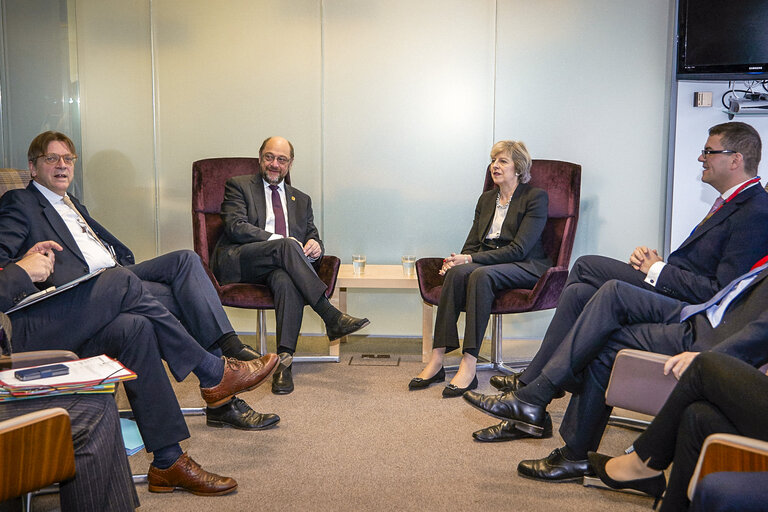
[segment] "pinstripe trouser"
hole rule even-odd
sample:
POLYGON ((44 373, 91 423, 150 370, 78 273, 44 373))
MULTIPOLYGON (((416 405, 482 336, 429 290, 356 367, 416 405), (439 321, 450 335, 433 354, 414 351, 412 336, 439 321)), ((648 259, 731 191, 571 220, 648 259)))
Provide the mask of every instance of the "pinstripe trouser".
POLYGON ((76 475, 71 479, 60 484, 60 500, 62 512, 73 511, 79 512, 132 511, 140 504, 133 484, 123 443, 114 397, 110 394, 97 395, 71 395, 15 401, 0 403, 0 421, 46 408, 59 407, 66 409, 70 416, 75 457, 76 475))

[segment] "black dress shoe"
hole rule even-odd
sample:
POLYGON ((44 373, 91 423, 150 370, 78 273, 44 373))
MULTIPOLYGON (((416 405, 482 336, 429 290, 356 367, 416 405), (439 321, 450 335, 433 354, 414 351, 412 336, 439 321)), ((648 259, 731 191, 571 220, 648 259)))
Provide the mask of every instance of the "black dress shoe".
MULTIPOLYGON (((474 432, 472 435, 475 440, 482 442, 497 442, 510 441, 525 438, 531 438, 532 436, 515 428, 514 422, 510 421, 502 421, 502 422, 474 432)), ((553 430, 551 416, 547 413, 545 419, 544 430, 541 438, 551 438, 553 435, 553 430)))
MULTIPOLYGON (((518 373, 514 373, 507 375, 496 375, 491 377, 489 383, 495 388, 503 392, 516 391, 526 385, 518 379, 523 372, 518 373)), ((559 389, 553 398, 561 398, 565 396, 565 392, 559 389)))
POLYGON ((294 391, 294 385, 292 377, 292 367, 290 366, 281 371, 276 372, 273 376, 272 381, 272 394, 288 394, 294 391))
POLYGON ((260 358, 261 354, 250 346, 246 344, 243 344, 240 349, 237 350, 232 353, 224 353, 225 356, 234 358, 243 361, 254 360, 260 358))
POLYGON ((475 407, 493 416, 503 420, 513 420, 517 429, 529 434, 534 437, 543 437, 546 410, 544 407, 529 404, 518 399, 512 391, 499 395, 485 395, 471 391, 463 394, 465 400, 475 407))
POLYGON ((230 401, 220 406, 214 408, 210 407, 206 407, 206 424, 211 427, 222 428, 226 427, 244 430, 260 430, 272 427, 280 421, 279 415, 273 414, 265 414, 256 412, 244 401, 234 396, 230 401))
POLYGON ((462 388, 457 387, 453 384, 449 384, 443 389, 442 394, 442 398, 448 398, 462 396, 466 392, 470 390, 476 389, 478 386, 478 380, 476 374, 468 387, 462 388))
POLYGON ((561 482, 572 481, 582 479, 584 475, 591 474, 589 463, 586 459, 584 460, 573 461, 566 459, 562 453, 560 447, 551 452, 549 456, 542 459, 521 461, 518 466, 518 473, 524 477, 539 480, 557 482, 561 482))
POLYGON ((410 390, 422 389, 426 388, 433 383, 442 382, 445 380, 445 371, 442 366, 439 371, 433 376, 427 379, 423 379, 418 377, 411 379, 408 386, 410 390))
POLYGON ((336 321, 326 324, 326 331, 330 342, 353 333, 365 327, 371 322, 366 318, 355 318, 343 312, 336 321))
POLYGON ((653 508, 655 509, 667 485, 664 473, 652 477, 623 481, 617 481, 608 476, 605 468, 606 464, 612 457, 593 452, 588 452, 588 458, 589 464, 592 470, 600 479, 605 484, 611 488, 619 490, 626 489, 630 489, 642 492, 655 498, 653 508))

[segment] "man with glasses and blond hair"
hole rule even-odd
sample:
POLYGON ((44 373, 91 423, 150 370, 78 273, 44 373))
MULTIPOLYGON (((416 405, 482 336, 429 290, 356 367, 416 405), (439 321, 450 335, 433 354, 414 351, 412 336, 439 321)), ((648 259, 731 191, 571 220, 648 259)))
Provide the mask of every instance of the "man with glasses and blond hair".
MULTIPOLYGON (((657 293, 672 299, 676 303, 704 303, 733 280, 744 274, 768 252, 768 196, 756 173, 761 154, 761 138, 752 126, 738 122, 730 122, 710 127, 708 139, 698 159, 702 166, 702 181, 716 189, 720 195, 712 208, 677 250, 664 262, 655 250, 640 246, 631 254, 628 263, 601 256, 585 256, 578 259, 571 270, 553 318, 538 352, 526 370, 519 374, 491 377, 491 385, 504 392, 521 391, 523 397, 533 393, 560 395, 563 382, 548 382, 555 360, 572 362, 558 365, 558 371, 582 372, 583 368, 575 368, 575 353, 567 357, 569 333, 580 318, 583 325, 587 303, 602 289, 602 303, 618 307, 621 301, 605 299, 616 296, 631 303, 627 289, 640 289, 645 295, 657 293)), ((567 445, 543 459, 521 463, 518 471, 527 477, 550 481, 575 479, 582 476, 587 467, 586 452, 596 450, 607 415, 595 413, 597 409, 605 409, 603 381, 593 374, 579 378, 587 383, 573 395, 560 429, 567 445), (593 425, 584 428, 585 418, 591 418, 593 425)), ((482 441, 514 439, 531 436, 520 431, 515 421, 510 420, 475 433, 482 441)), ((625 323, 661 322, 657 317, 647 318, 623 313, 620 320, 625 323)), ((511 392, 491 401, 495 404, 514 400, 511 392)), ((470 395, 472 404, 489 403, 480 395, 470 395)), ((609 321, 603 316, 601 325, 605 326, 609 321)), ((602 365, 609 369, 612 359, 602 365)), ((589 305, 595 309, 596 298, 589 305)))
MULTIPOLYGON (((66 192, 74 177, 74 165, 78 157, 74 144, 63 132, 47 131, 34 138, 28 149, 28 166, 33 179, 26 188, 7 191, 0 200, 0 268, 19 259, 39 241, 54 241, 64 249, 56 254, 56 269, 41 283, 41 287, 58 286, 100 269, 123 266, 141 279, 146 290, 180 321, 189 334, 207 351, 217 356, 222 355, 244 361, 256 360, 261 355, 240 341, 226 315, 216 292, 197 255, 191 250, 174 251, 137 264, 130 249, 90 216, 86 208, 66 192)), ((265 427, 262 415, 256 413, 238 398, 214 410, 209 407, 207 420, 209 424, 251 430, 265 427)))
MULTIPOLYGON (((263 141, 259 151, 260 174, 233 177, 227 181, 221 211, 225 231, 216 246, 212 263, 214 273, 221 283, 243 282, 266 284, 275 296, 278 353, 294 354, 301 325, 304 305, 308 304, 324 321, 328 336, 331 341, 359 330, 369 323, 367 319, 354 318, 333 307, 325 296, 326 286, 313 270, 312 263, 322 257, 324 249, 317 229, 314 224, 311 200, 308 195, 285 183, 284 179, 290 170, 294 159, 293 145, 283 137, 270 137, 263 141)), ((273 394, 285 394, 294 390, 291 367, 274 375, 272 387, 273 394)))

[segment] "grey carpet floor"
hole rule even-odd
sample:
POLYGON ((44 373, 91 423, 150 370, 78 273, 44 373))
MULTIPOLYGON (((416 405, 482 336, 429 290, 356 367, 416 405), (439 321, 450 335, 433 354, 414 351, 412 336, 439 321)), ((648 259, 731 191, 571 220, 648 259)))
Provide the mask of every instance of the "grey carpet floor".
MULTIPOLYGON (((547 440, 526 439, 505 443, 484 444, 473 441, 471 433, 497 421, 467 405, 461 398, 442 399, 440 383, 422 391, 408 391, 407 382, 421 370, 419 339, 368 339, 362 338, 342 347, 342 363, 298 363, 294 364, 295 393, 283 396, 271 395, 268 384, 241 396, 257 411, 278 413, 282 419, 275 429, 253 432, 207 428, 203 415, 186 418, 192 437, 181 446, 207 470, 234 477, 240 485, 237 492, 226 497, 204 498, 178 491, 171 494, 150 494, 144 485, 137 486, 143 511, 195 511, 210 510, 255 511, 463 511, 467 510, 576 511, 649 510, 651 498, 586 487, 573 483, 543 483, 519 477, 515 469, 520 460, 543 457, 563 443, 558 434, 547 440), (360 364, 362 352, 391 354, 391 365, 360 364)), ((610 426, 600 450, 618 455, 638 433, 610 426)), ((196 407, 202 404, 194 376, 179 384, 174 384, 182 407, 196 407)), ((130 458, 134 473, 145 473, 152 458, 143 452, 130 458)), ((568 397, 551 404, 550 409, 557 431, 568 397)), ((493 392, 488 383, 491 372, 479 372, 480 391, 493 392)), ((300 349, 315 346, 323 350, 323 341, 302 338, 300 349)), ((42 496, 34 509, 49 511, 42 496)))

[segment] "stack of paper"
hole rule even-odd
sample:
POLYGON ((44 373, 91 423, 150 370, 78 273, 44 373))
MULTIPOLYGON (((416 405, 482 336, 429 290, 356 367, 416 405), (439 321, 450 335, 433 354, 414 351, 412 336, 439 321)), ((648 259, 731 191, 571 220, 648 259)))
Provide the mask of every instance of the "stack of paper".
POLYGON ((80 393, 109 393, 114 392, 116 381, 136 379, 136 374, 125 367, 119 362, 104 355, 72 361, 67 361, 60 363, 68 367, 69 373, 65 375, 28 381, 21 381, 15 377, 15 373, 18 369, 7 370, 0 373, 0 401, 80 393))

